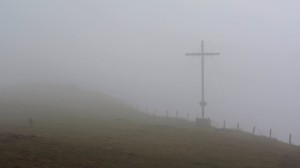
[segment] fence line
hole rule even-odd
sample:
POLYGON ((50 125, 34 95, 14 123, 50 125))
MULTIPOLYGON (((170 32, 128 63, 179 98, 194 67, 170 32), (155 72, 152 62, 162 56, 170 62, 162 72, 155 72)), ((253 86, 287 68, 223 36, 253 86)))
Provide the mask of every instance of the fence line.
MULTIPOLYGON (((168 108, 165 112, 164 116, 163 113, 158 113, 157 110, 153 110, 152 116, 163 117, 169 118, 182 119, 190 121, 192 121, 200 117, 198 116, 191 117, 190 113, 186 113, 185 116, 186 114, 185 118, 184 115, 180 115, 179 111, 177 110, 174 111, 173 116, 171 110, 170 112, 168 108)), ((227 124, 225 119, 223 122, 222 128, 219 123, 211 120, 211 126, 215 128, 221 129, 234 129, 238 131, 241 131, 240 123, 238 121, 236 124, 235 123, 233 128, 228 127, 228 122, 227 124)), ((244 130, 242 131, 247 132, 255 136, 262 136, 267 137, 270 139, 274 139, 273 132, 272 128, 269 129, 269 135, 267 136, 258 128, 254 125, 252 128, 252 132, 249 132, 244 130)), ((288 144, 292 145, 292 133, 288 134, 288 144)), ((142 110, 142 112, 148 113, 149 109, 148 106, 146 106, 145 111, 142 110)), ((137 111, 141 111, 141 109, 140 108, 138 104, 136 107, 137 111)))

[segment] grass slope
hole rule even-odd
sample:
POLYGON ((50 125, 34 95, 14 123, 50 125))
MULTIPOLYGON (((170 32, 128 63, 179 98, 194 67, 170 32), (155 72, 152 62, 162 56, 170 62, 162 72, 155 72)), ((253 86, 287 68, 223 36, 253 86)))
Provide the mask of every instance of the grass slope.
MULTIPOLYGON (((218 168, 239 168, 243 167, 252 168, 260 167, 273 168, 293 168, 300 167, 300 148, 262 137, 254 136, 246 133, 230 130, 206 129, 196 129, 190 121, 153 117, 138 113, 129 107, 117 101, 108 98, 117 108, 102 104, 113 115, 109 115, 100 108, 103 106, 94 106, 91 110, 89 102, 82 93, 76 96, 71 95, 84 107, 74 108, 72 101, 68 96, 63 99, 67 103, 63 104, 58 108, 51 107, 58 102, 45 101, 46 106, 39 103, 22 101, 8 102, 2 101, 0 132, 0 167, 17 168, 34 167, 38 168, 47 167, 103 167, 107 168, 128 167, 159 167, 163 168, 170 167, 180 167, 185 168, 189 167, 218 168), (25 119, 30 116, 34 119, 34 126, 30 127, 25 119), (30 108, 30 112, 23 109, 30 108), (83 112, 90 115, 82 115, 83 112), (88 112, 82 111, 86 108, 88 112), (76 111, 74 115, 71 110, 76 111)), ((45 96, 53 100, 49 94, 42 94, 45 96)), ((103 101, 108 101, 102 95, 103 101)), ((13 100, 21 97, 16 96, 13 100)))

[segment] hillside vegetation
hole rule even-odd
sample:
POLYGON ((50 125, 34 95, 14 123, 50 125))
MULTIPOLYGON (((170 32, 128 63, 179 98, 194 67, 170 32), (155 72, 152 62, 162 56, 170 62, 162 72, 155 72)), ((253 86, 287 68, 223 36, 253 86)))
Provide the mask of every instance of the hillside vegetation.
POLYGON ((67 86, 36 86, 30 85, 11 88, 1 92, 0 99, 1 106, 0 115, 0 167, 18 168, 33 167, 39 168, 44 167, 126 167, 130 168, 137 167, 159 167, 163 168, 170 167, 186 168, 190 167, 217 168, 253 168, 293 168, 300 167, 300 148, 263 137, 254 136, 240 131, 215 129, 204 129, 196 128, 192 122, 184 120, 150 116, 139 112, 122 102, 105 95, 67 86), (32 125, 28 122, 31 117, 32 125))

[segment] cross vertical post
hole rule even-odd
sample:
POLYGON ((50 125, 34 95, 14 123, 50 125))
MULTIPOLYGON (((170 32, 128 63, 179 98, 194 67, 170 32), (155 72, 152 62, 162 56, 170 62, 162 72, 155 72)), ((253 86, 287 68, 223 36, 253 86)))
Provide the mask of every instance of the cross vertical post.
POLYGON ((201 101, 199 104, 201 105, 202 109, 202 118, 204 118, 205 111, 205 107, 207 103, 206 104, 205 97, 205 83, 204 78, 205 80, 204 75, 205 73, 204 72, 205 68, 204 70, 204 56, 209 56, 218 55, 221 53, 212 53, 214 52, 209 53, 205 53, 204 48, 204 43, 205 42, 201 41, 201 53, 186 53, 186 56, 201 56, 201 76, 202 74, 201 78, 201 82, 202 86, 201 88, 202 92, 201 101))

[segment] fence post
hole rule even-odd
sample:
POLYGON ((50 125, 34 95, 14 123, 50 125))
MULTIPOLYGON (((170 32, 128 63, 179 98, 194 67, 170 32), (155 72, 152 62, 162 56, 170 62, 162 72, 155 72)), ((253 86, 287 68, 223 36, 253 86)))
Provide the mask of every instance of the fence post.
POLYGON ((237 130, 239 130, 239 121, 237 124, 237 130))
POLYGON ((289 134, 289 142, 290 146, 292 143, 291 142, 292 138, 292 134, 289 134))
POLYGON ((226 121, 224 119, 223 125, 223 129, 226 129, 226 121))
POLYGON ((270 129, 269 136, 270 140, 272 137, 272 129, 270 129))
POLYGON ((33 124, 33 119, 31 118, 29 118, 28 121, 30 127, 34 127, 33 126, 34 122, 33 124))
POLYGON ((252 134, 255 135, 255 126, 253 126, 253 129, 252 134))

